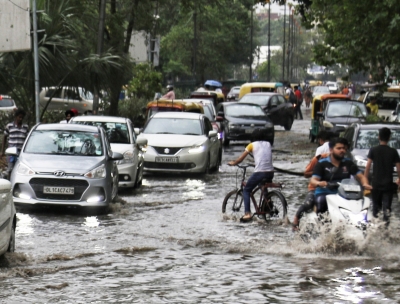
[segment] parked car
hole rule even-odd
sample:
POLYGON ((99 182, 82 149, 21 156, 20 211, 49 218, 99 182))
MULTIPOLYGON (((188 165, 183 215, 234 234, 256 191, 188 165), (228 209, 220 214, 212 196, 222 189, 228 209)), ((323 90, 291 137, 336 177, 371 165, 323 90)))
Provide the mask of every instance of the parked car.
POLYGON ((272 121, 274 125, 279 125, 283 126, 286 130, 290 130, 292 126, 294 119, 294 108, 293 104, 286 99, 283 95, 276 93, 248 93, 242 97, 239 101, 241 103, 252 103, 260 105, 265 112, 272 121))
MULTIPOLYGON (((51 100, 47 107, 47 110, 60 110, 64 111, 68 109, 74 108, 78 110, 79 113, 91 112, 93 109, 93 95, 91 92, 80 87, 74 88, 76 87, 49 87, 42 89, 39 95, 39 102, 41 107, 44 108, 48 102, 51 97, 51 100)), ((99 104, 103 103, 99 99, 99 104)))
POLYGON ((221 122, 222 135, 223 139, 223 144, 227 146, 231 140, 251 140, 251 136, 254 129, 259 128, 264 129, 270 142, 273 146, 274 138, 274 126, 271 120, 259 105, 241 102, 225 102, 218 105, 217 110, 218 115, 217 120, 221 122))
POLYGON ((17 108, 15 102, 10 96, 4 95, 0 95, 0 111, 3 112, 11 112, 15 110, 17 108))
MULTIPOLYGON (((388 144, 391 147, 396 149, 400 154, 400 124, 396 123, 354 123, 345 130, 343 137, 347 139, 349 143, 349 148, 347 152, 347 157, 351 158, 360 170, 364 171, 366 166, 368 153, 371 147, 379 145, 379 129, 386 127, 391 130, 391 138, 388 144)), ((398 174, 394 167, 393 183, 397 180, 398 174)), ((371 168, 371 173, 368 177, 372 178, 373 168, 371 168)))
MULTIPOLYGON (((116 198, 118 189, 118 169, 115 161, 123 159, 123 155, 112 151, 105 131, 102 127, 73 124, 37 124, 31 130, 23 146, 11 175, 12 193, 16 206, 23 206, 58 205, 72 207, 87 207, 91 209, 106 209, 112 201, 116 198)), ((6 154, 17 156, 17 150, 15 147, 6 149, 6 154)))
POLYGON ((16 212, 11 192, 11 184, 8 180, 4 179, 0 179, 0 191, 1 195, 0 202, 0 256, 7 252, 15 252, 15 233, 17 220, 16 217, 16 212))
POLYGON ((144 166, 145 171, 152 172, 160 171, 169 172, 207 173, 213 170, 218 170, 222 157, 221 144, 217 137, 217 133, 212 127, 211 123, 207 117, 202 114, 183 112, 161 112, 153 115, 146 124, 143 131, 138 138, 145 137, 148 141, 147 149, 144 157, 145 161, 144 166))
POLYGON ((358 122, 366 122, 367 111, 366 106, 362 103, 357 101, 351 100, 346 100, 338 99, 336 100, 329 100, 323 112, 319 112, 317 113, 319 125, 319 130, 326 130, 331 132, 339 136, 347 127, 353 123, 358 122))
POLYGON ((312 91, 312 96, 313 98, 318 95, 329 94, 331 93, 330 90, 328 86, 313 86, 315 87, 311 87, 312 91))
POLYGON ((397 115, 397 108, 400 102, 400 93, 396 92, 386 92, 380 93, 376 91, 367 91, 366 93, 359 96, 358 100, 362 102, 366 105, 368 105, 370 101, 370 96, 375 96, 377 100, 378 108, 378 116, 384 121, 392 122, 396 121, 397 115))
POLYGON ((240 88, 240 86, 235 86, 233 87, 232 87, 227 95, 227 101, 233 101, 238 100, 239 96, 240 88))
POLYGON ((130 119, 122 117, 106 116, 76 116, 71 119, 70 123, 98 126, 103 127, 106 132, 112 151, 120 153, 123 155, 123 159, 116 161, 119 173, 119 187, 128 188, 132 188, 139 187, 142 183, 144 166, 143 147, 147 144, 147 140, 145 138, 137 139, 132 121, 130 119))

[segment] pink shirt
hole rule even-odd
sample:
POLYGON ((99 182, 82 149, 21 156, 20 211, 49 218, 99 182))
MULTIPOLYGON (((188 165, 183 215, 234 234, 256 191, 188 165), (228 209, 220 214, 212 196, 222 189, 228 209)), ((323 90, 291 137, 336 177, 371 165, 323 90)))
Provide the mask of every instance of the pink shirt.
POLYGON ((174 91, 169 91, 169 92, 160 98, 164 99, 168 99, 173 100, 175 99, 175 95, 174 91))

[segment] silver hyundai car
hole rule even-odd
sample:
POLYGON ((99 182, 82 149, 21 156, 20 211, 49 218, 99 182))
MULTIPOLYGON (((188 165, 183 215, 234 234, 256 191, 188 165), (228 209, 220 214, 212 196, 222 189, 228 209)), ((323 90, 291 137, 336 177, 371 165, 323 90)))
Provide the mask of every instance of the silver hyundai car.
MULTIPOLYGON (((12 193, 16 206, 53 205, 99 208, 107 207, 116 198, 118 190, 118 170, 115 161, 122 159, 122 154, 112 151, 106 135, 104 129, 100 127, 72 124, 38 124, 32 128, 25 142, 11 175, 12 193)), ((7 148, 6 155, 18 155, 16 148, 7 148)))

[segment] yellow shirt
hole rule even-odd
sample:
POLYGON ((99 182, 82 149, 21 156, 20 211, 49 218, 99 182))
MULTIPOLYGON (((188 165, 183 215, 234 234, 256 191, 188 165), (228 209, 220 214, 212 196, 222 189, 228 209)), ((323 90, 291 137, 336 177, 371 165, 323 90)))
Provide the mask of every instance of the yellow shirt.
POLYGON ((371 111, 372 116, 373 115, 378 115, 378 104, 371 105, 373 104, 369 103, 368 102, 367 107, 369 107, 371 111))

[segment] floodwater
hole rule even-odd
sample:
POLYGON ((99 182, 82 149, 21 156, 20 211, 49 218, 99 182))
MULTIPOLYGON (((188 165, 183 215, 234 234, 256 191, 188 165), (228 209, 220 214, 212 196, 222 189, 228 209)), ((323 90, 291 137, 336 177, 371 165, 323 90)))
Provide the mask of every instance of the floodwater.
MULTIPOLYGON (((289 225, 272 223, 257 219, 249 223, 242 223, 223 216, 221 210, 224 195, 235 187, 236 168, 227 166, 227 161, 234 159, 243 151, 246 142, 234 143, 225 149, 220 172, 205 176, 161 175, 146 175, 142 187, 136 190, 120 192, 120 200, 107 215, 89 216, 72 212, 41 211, 32 213, 18 213, 15 253, 7 253, 0 261, 1 303, 382 303, 397 303, 400 298, 400 221, 394 218, 388 229, 376 229, 359 242, 350 242, 330 232, 328 227, 319 237, 305 240, 301 233, 293 233, 289 225)), ((289 167, 303 163, 313 151, 307 146, 302 146, 301 142, 306 142, 309 121, 296 121, 292 131, 286 132, 277 126, 274 157, 278 163, 287 162, 289 167), (295 142, 288 134, 294 134, 295 142)), ((288 212, 290 221, 306 193, 307 180, 300 176, 276 172, 275 180, 286 183, 283 192, 289 204, 288 212)), ((399 214, 399 208, 397 203, 394 213, 399 214)))

